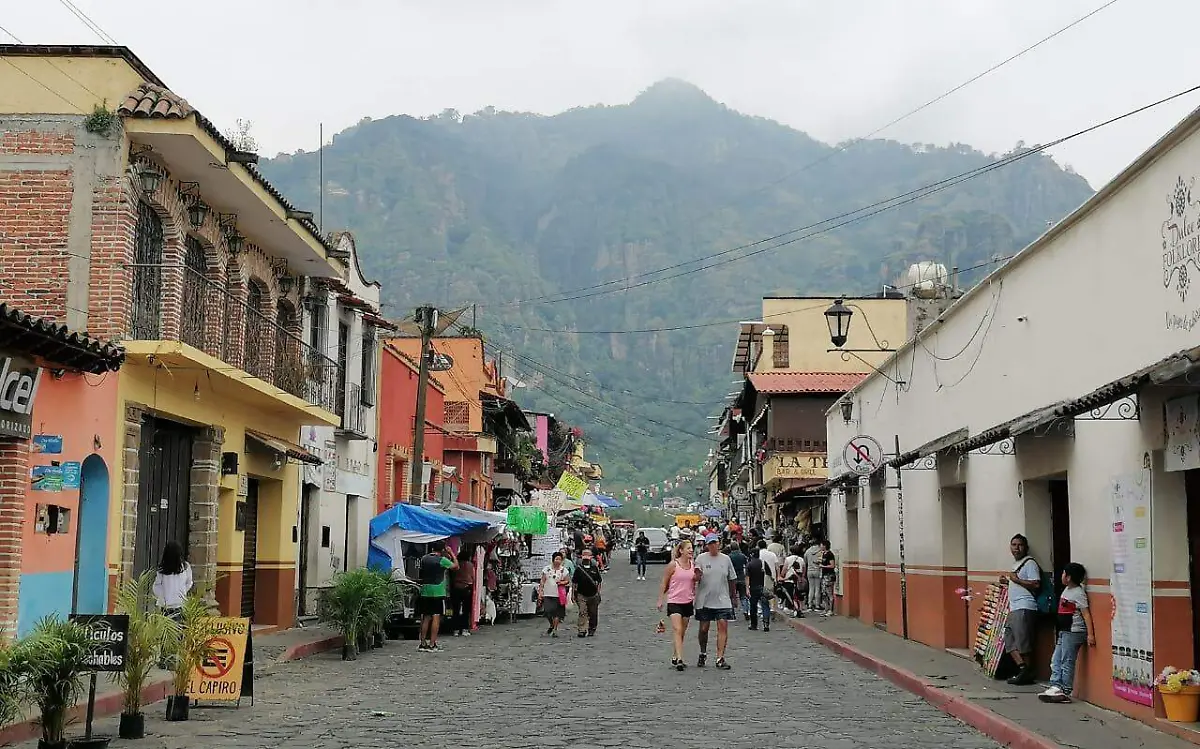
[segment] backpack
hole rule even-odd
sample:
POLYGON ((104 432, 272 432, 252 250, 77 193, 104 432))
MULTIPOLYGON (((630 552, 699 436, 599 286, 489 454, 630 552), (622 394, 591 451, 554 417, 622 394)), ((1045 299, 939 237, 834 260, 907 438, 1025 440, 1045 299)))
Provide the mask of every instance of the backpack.
POLYGON ((1042 614, 1049 614, 1056 611, 1056 589, 1054 583, 1054 576, 1052 572, 1044 571, 1036 560, 1031 556, 1025 556, 1017 566, 1013 574, 1017 574, 1027 561, 1033 561, 1038 568, 1040 583, 1036 598, 1037 611, 1042 614))

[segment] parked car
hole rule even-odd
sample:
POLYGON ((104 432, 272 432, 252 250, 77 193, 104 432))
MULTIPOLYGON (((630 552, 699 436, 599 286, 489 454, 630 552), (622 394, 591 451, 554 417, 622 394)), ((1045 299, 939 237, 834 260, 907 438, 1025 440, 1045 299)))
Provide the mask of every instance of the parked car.
POLYGON ((665 528, 638 528, 633 535, 633 545, 630 549, 630 564, 636 564, 636 540, 641 533, 645 534, 650 543, 649 550, 647 554, 647 562, 658 561, 666 563, 671 561, 673 545, 665 528))

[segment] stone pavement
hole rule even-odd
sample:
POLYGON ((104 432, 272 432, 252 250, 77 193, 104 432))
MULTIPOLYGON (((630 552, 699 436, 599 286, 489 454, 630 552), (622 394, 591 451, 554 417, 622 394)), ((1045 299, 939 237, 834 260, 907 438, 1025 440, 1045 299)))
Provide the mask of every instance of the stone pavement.
POLYGON ((986 677, 973 661, 897 637, 855 619, 809 617, 791 621, 797 629, 853 661, 887 677, 974 725, 988 726, 990 734, 1018 747, 1058 746, 1085 749, 1127 749, 1131 747, 1152 747, 1156 749, 1195 749, 1195 744, 1160 732, 1136 720, 1078 701, 1067 705, 1043 704, 1034 696, 1046 686, 1016 687, 986 677))
MULTIPOLYGON (((568 627, 558 639, 545 638, 542 619, 484 627, 476 637, 444 639, 445 654, 418 653, 414 642, 391 642, 383 649, 364 653, 355 662, 343 662, 332 652, 277 665, 257 683, 255 706, 193 709, 189 723, 162 722, 163 703, 149 707, 148 737, 135 746, 147 748, 215 749, 365 747, 524 749, 571 747, 643 747, 661 749, 677 746, 768 749, 994 749, 998 744, 879 677, 845 661, 781 623, 769 633, 747 631, 744 622, 733 622, 729 672, 695 668, 694 623, 687 649, 692 667, 681 673, 667 667, 671 641, 653 630, 662 615, 654 609, 655 581, 637 582, 630 566, 620 561, 608 575, 597 637, 579 640, 568 627)), ((115 733, 115 718, 101 721, 101 731, 115 733)))

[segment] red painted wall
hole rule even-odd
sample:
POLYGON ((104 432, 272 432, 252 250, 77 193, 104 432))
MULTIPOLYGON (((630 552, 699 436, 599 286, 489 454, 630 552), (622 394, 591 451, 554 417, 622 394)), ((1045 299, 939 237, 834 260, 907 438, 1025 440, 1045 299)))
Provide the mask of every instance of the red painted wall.
MULTIPOLYGON (((412 465, 408 462, 413 443, 416 404, 419 376, 416 365, 390 346, 385 346, 380 375, 379 422, 378 434, 379 452, 377 463, 377 510, 382 511, 392 504, 393 495, 408 496, 405 490, 412 465), (396 452, 404 452, 404 458, 396 457, 396 452)), ((439 464, 443 461, 444 443, 443 424, 445 395, 432 377, 427 389, 426 422, 423 459, 439 464)))

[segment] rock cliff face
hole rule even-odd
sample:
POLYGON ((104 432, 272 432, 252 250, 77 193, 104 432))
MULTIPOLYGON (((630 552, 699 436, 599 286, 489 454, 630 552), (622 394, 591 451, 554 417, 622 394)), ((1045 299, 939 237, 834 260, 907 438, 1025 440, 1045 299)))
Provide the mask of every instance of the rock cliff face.
MULTIPOLYGON (((764 293, 871 293, 919 258, 966 268, 1010 255, 1091 195, 1085 180, 1039 154, 879 215, 826 220, 1000 159, 958 144, 947 147, 876 140, 831 147, 776 122, 734 112, 683 81, 669 80, 653 85, 628 105, 584 107, 549 116, 486 110, 465 117, 452 110, 422 119, 405 116, 366 121, 338 135, 325 151, 325 226, 354 230, 366 270, 383 282, 387 314, 398 317, 423 300, 450 307, 476 303, 476 324, 494 345, 516 350, 504 356, 504 367, 524 380, 541 384, 516 393, 526 405, 550 409, 583 427, 611 486, 661 480, 701 461, 706 414, 715 413, 729 386, 734 325, 688 326, 756 317, 764 293), (546 330, 640 330, 681 328, 636 334, 577 335, 546 330)), ((304 205, 317 205, 317 154, 299 153, 266 160, 262 169, 289 195, 304 205)), ((963 275, 966 283, 979 279, 983 269, 963 275)))

